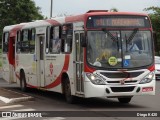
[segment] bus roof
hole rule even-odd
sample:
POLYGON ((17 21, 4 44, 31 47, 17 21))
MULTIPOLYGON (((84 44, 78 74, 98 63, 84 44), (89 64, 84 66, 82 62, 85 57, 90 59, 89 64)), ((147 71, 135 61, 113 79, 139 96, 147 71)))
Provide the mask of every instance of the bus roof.
POLYGON ((53 18, 45 20, 38 20, 33 22, 23 23, 18 24, 14 25, 12 25, 4 27, 3 32, 6 32, 18 27, 19 26, 21 26, 21 29, 25 29, 38 27, 49 26, 54 25, 58 25, 68 23, 83 21, 89 16, 100 15, 132 15, 137 16, 135 15, 140 16, 148 16, 148 15, 144 13, 130 12, 109 12, 106 10, 91 10, 89 11, 84 14, 72 16, 60 17, 53 18))
POLYGON ((148 15, 144 13, 130 12, 98 12, 94 11, 96 12, 90 12, 85 14, 89 16, 90 15, 131 15, 144 16, 148 16, 148 15))
POLYGON ((7 26, 4 27, 3 32, 8 32, 13 29, 20 26, 26 25, 28 23, 22 23, 18 24, 7 26))

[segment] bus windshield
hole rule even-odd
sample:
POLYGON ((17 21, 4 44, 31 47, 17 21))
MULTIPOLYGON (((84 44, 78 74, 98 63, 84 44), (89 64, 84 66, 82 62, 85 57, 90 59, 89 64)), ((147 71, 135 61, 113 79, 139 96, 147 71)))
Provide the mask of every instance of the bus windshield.
POLYGON ((105 31, 101 30, 97 31, 88 31, 87 34, 88 39, 87 52, 87 62, 91 65, 95 67, 110 68, 118 68, 116 69, 123 68, 134 68, 146 66, 152 64, 153 60, 152 44, 151 39, 151 32, 146 30, 147 31, 142 31, 137 29, 135 30, 119 30, 105 31))

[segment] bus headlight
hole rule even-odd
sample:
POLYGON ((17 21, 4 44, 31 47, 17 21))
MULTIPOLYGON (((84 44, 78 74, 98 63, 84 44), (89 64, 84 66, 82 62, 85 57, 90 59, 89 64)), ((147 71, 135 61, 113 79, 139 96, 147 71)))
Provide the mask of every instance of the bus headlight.
POLYGON ((154 76, 154 72, 149 73, 147 76, 145 76, 140 82, 140 84, 143 84, 148 83, 152 81, 154 76))
POLYGON ((100 78, 94 74, 90 73, 86 73, 87 78, 94 84, 99 85, 105 85, 105 82, 100 78))

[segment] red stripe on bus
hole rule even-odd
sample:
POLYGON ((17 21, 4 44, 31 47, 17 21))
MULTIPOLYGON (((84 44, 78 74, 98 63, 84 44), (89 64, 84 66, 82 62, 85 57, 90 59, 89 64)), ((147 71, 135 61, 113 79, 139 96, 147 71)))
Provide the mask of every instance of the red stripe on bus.
MULTIPOLYGON (((44 88, 49 89, 49 88, 52 88, 58 86, 61 83, 61 76, 63 72, 67 72, 68 71, 68 67, 69 67, 69 60, 70 60, 70 55, 65 55, 65 61, 64 61, 64 65, 61 72, 57 78, 54 82, 48 85, 44 86, 44 88)), ((27 83, 27 86, 32 88, 38 88, 39 86, 34 86, 27 83)), ((20 76, 18 74, 16 74, 16 77, 20 80, 20 76)), ((42 87, 43 87, 43 86, 42 87)))
POLYGON ((84 48, 84 72, 88 72, 92 73, 96 70, 95 69, 88 66, 87 64, 87 60, 86 55, 87 57, 86 52, 87 54, 86 48, 84 48))
POLYGON ((66 23, 80 21, 84 21, 84 14, 80 15, 74 16, 69 16, 65 17, 65 21, 66 23))
POLYGON ((60 23, 58 21, 50 19, 51 20, 46 20, 47 22, 53 25, 60 25, 60 23))
POLYGON ((63 68, 61 72, 57 78, 54 82, 44 87, 45 88, 50 89, 48 88, 52 88, 58 86, 61 82, 61 77, 62 73, 69 71, 68 70, 69 65, 70 55, 65 55, 65 60, 63 68))

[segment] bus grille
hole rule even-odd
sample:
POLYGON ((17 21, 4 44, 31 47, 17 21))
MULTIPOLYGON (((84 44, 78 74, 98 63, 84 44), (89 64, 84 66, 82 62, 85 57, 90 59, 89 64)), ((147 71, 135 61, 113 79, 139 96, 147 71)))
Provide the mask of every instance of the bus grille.
POLYGON ((139 71, 141 72, 125 72, 111 73, 105 72, 101 72, 101 74, 108 78, 131 78, 136 77, 143 73, 143 71, 139 71))
POLYGON ((133 91, 135 87, 133 86, 129 87, 111 87, 111 90, 114 92, 129 92, 133 91))
MULTIPOLYGON (((136 83, 138 81, 136 80, 131 80, 127 81, 124 81, 124 83, 136 83)), ((120 81, 107 81, 107 83, 120 83, 120 81)))

